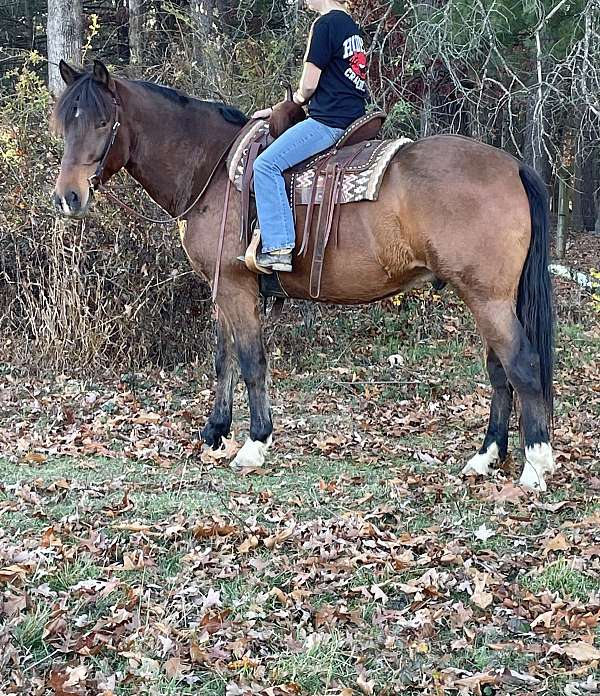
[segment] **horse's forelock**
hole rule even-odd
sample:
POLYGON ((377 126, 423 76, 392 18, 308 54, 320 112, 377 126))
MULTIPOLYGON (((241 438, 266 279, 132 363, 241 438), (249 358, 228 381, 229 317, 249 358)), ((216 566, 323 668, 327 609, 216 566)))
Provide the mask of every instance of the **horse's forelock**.
POLYGON ((91 74, 86 74, 74 82, 61 96, 55 108, 53 116, 53 127, 58 134, 64 135, 67 129, 73 125, 79 130, 84 131, 94 127, 98 121, 103 120, 110 121, 112 113, 112 101, 108 92, 102 85, 95 80, 91 74))

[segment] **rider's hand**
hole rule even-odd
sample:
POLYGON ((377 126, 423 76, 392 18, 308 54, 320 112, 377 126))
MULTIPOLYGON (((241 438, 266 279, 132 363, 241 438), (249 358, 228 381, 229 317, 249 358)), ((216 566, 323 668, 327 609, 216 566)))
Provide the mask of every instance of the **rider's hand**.
POLYGON ((293 100, 297 105, 304 106, 307 104, 307 100, 304 97, 299 88, 293 95, 293 100))
POLYGON ((267 119, 271 116, 273 109, 270 107, 268 108, 256 111, 251 117, 253 119, 267 119))

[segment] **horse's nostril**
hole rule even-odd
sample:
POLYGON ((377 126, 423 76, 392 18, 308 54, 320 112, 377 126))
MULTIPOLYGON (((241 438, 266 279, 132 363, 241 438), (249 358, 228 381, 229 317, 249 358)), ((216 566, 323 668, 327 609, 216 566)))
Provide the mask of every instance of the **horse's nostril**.
POLYGON ((69 191, 65 197, 68 207, 73 210, 79 207, 79 198, 78 194, 74 191, 69 191))

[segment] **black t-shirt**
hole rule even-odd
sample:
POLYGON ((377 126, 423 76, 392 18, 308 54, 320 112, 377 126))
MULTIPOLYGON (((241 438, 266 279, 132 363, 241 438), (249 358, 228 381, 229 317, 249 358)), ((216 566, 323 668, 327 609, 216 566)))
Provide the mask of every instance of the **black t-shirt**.
POLYGON ((309 101, 309 116, 331 127, 345 128, 365 114, 365 103, 368 97, 366 82, 367 60, 359 27, 349 14, 340 10, 332 10, 318 18, 313 24, 305 61, 312 63, 322 70, 317 88, 309 101))

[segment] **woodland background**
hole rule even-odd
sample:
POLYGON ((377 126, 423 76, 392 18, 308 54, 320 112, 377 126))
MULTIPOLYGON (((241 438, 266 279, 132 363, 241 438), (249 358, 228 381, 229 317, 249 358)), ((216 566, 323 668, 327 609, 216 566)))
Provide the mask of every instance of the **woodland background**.
MULTIPOLYGON (((4 337, 3 356, 14 363, 39 361, 47 365, 105 366, 107 360, 122 365, 171 365, 194 359, 207 341, 210 311, 206 288, 193 276, 178 243, 176 229, 142 225, 101 200, 93 217, 84 223, 66 223, 56 217, 48 199, 57 171, 62 146, 49 132, 48 114, 60 84, 56 66, 61 56, 81 65, 99 57, 119 74, 158 81, 205 98, 227 101, 249 112, 281 98, 283 81, 297 80, 311 16, 297 3, 280 0, 16 0, 0 0, 0 325, 4 337)), ((370 52, 370 84, 374 105, 389 112, 386 136, 405 135, 416 138, 436 133, 461 133, 501 147, 532 164, 544 177, 552 197, 553 220, 558 232, 557 254, 561 256, 568 228, 576 236, 583 231, 600 231, 600 149, 600 0, 445 0, 405 1, 356 0, 351 9, 364 29, 370 52)), ((115 183, 139 207, 154 208, 125 176, 115 183)))

